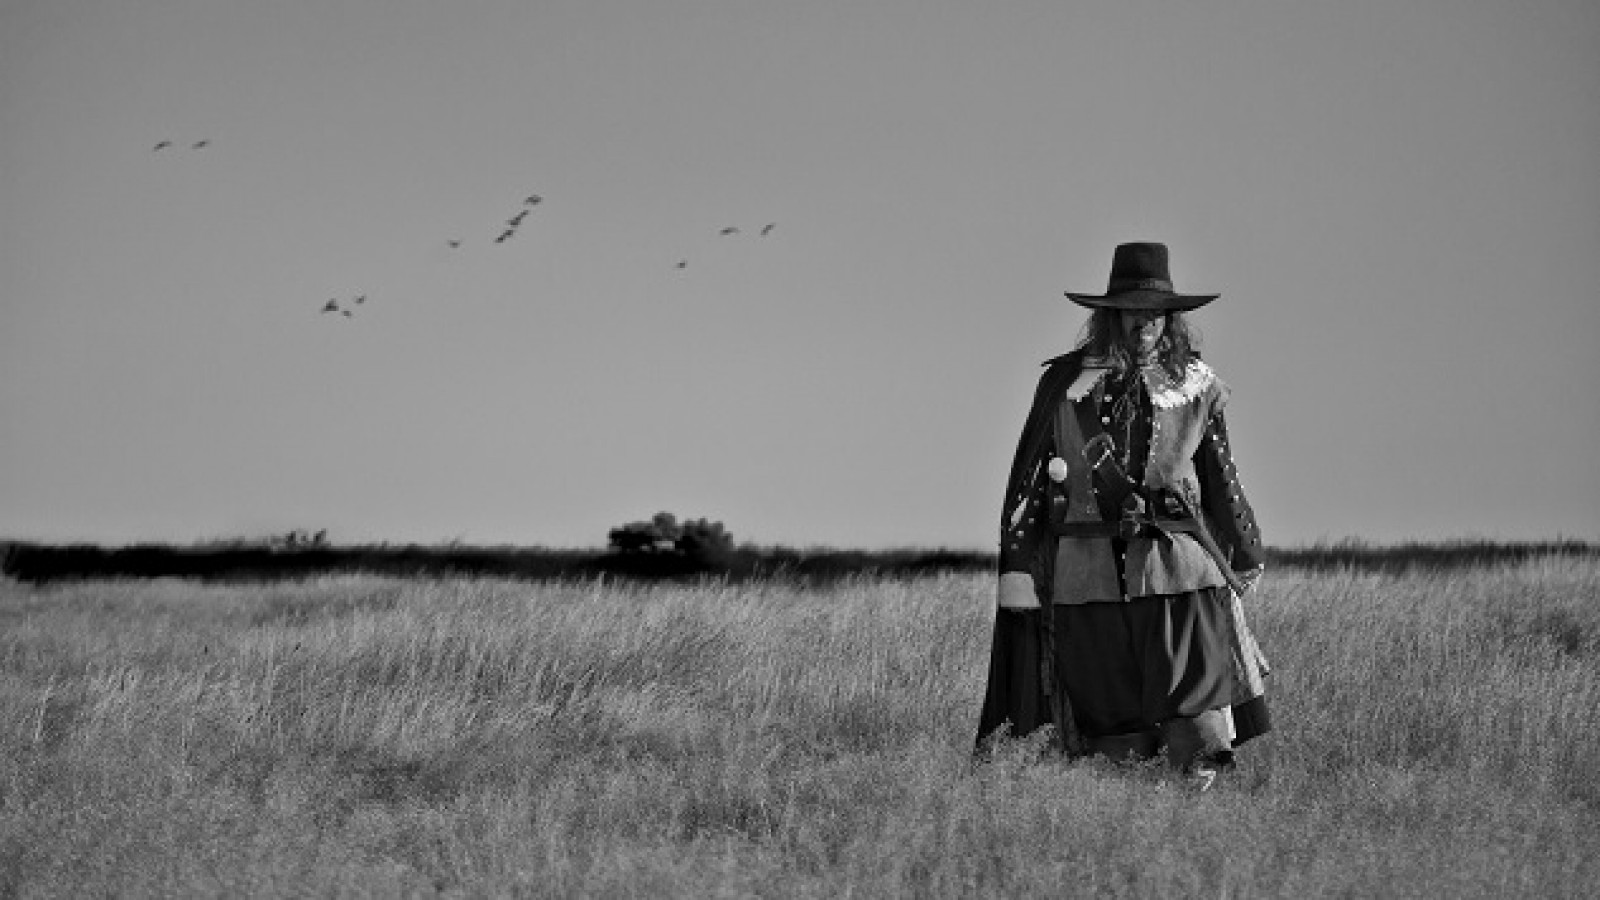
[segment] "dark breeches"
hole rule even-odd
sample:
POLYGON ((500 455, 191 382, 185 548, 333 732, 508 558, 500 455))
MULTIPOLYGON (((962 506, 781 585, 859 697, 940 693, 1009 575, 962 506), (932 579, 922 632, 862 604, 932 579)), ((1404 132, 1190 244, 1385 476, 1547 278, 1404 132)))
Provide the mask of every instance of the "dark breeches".
MULTIPOLYGON (((1235 693, 1224 588, 1114 602, 1055 606, 1056 671, 1065 688, 1076 729, 1091 751, 1118 758, 1152 756, 1166 743, 1170 762, 1180 767, 1201 756, 1217 761, 1230 760, 1226 709, 1235 693)), ((1001 609, 997 612, 986 695, 978 735, 980 741, 1005 723, 1013 736, 1023 736, 1052 721, 1050 706, 1043 691, 1040 610, 1001 609)), ((1255 701, 1233 710, 1235 718, 1259 707, 1259 731, 1267 730, 1264 705, 1255 701)), ((1241 731, 1241 739, 1259 732, 1253 723, 1241 731)))
POLYGON ((1229 705, 1234 689, 1224 597, 1217 588, 1185 593, 1138 598, 1129 601, 1060 606, 1056 608, 1058 664, 1079 730, 1089 738, 1152 732, 1170 719, 1194 717, 1229 705))

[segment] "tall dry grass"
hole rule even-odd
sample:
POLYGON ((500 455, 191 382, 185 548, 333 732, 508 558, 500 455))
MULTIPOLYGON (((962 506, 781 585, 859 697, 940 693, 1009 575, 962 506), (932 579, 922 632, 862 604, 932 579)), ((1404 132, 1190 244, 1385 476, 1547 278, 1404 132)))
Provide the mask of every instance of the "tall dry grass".
POLYGON ((1257 632, 1276 669, 1269 685, 1279 730, 1245 749, 1241 770, 1206 794, 1190 794, 1156 770, 1042 760, 1025 741, 974 767, 969 758, 992 624, 992 581, 980 576, 847 582, 824 590, 772 584, 657 587, 348 577, 246 588, 157 580, 0 589, 0 896, 179 895, 737 897, 1204 896, 1208 897, 1587 896, 1600 881, 1600 606, 1600 560, 1567 557, 1433 575, 1271 573, 1253 604, 1257 632))

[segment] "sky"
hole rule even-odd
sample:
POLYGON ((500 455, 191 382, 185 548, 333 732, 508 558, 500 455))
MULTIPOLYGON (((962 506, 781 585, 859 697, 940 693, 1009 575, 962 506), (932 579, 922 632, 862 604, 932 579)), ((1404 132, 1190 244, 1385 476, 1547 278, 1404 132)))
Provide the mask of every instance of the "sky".
POLYGON ((661 511, 722 521, 741 542, 831 547, 995 548, 1006 471, 1042 361, 1072 348, 1086 316, 1062 292, 1103 292, 1116 243, 1165 241, 1179 290, 1223 295, 1193 316, 1206 358, 1233 389, 1228 422, 1243 483, 1269 542, 1600 538, 1600 53, 1600 6, 1588 0, 958 2, 930 0, 0 0, 0 537, 42 541, 183 542, 327 529, 330 541, 603 546, 608 528, 661 511))

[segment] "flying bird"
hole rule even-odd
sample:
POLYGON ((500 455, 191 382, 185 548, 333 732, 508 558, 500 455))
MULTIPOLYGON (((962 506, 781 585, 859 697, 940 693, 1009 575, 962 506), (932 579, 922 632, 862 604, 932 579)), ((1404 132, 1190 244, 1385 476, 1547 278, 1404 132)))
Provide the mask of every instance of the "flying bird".
POLYGON ((201 140, 196 142, 192 145, 192 149, 203 149, 209 145, 209 140, 201 140))
POLYGON ((682 270, 686 268, 687 264, 687 259, 681 260, 676 264, 675 268, 682 270))
POLYGON ((458 239, 451 239, 446 241, 451 248, 458 248, 462 245, 462 241, 458 239))
POLYGON ((153 150, 158 151, 172 146, 172 141, 168 140, 162 140, 154 146, 153 150))
POLYGON ((495 238, 495 243, 503 243, 514 235, 514 231, 509 229, 504 231, 495 238))
POLYGON ((734 226, 730 226, 720 229, 719 235, 726 236, 740 233, 740 229, 734 226))
POLYGON ((777 223, 773 222, 768 224, 761 229, 760 236, 768 236, 774 229, 777 223))
POLYGON ((343 316, 348 317, 352 317, 352 312, 349 310, 341 310, 343 316))
POLYGON ((539 204, 543 198, 539 195, 533 194, 525 198, 524 202, 526 205, 531 206, 539 204))
POLYGON ((355 297, 353 302, 356 304, 361 304, 365 302, 367 298, 366 295, 360 295, 355 297))
POLYGON ((321 310, 322 313, 338 312, 340 309, 336 300, 329 300, 321 310))

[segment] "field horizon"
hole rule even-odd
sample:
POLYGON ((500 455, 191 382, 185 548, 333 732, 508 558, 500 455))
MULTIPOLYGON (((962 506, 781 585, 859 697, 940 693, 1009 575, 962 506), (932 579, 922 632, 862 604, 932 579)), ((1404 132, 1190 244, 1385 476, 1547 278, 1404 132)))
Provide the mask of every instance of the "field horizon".
MULTIPOLYGON (((179 544, 149 542, 122 545, 0 541, 0 573, 30 583, 79 578, 140 577, 190 577, 218 581, 298 579, 335 573, 409 577, 472 576, 541 580, 584 579, 606 576, 647 579, 722 576, 738 580, 799 579, 821 581, 864 575, 900 577, 993 571, 999 554, 994 550, 910 546, 874 549, 740 543, 714 547, 663 542, 666 546, 562 548, 505 544, 337 544, 326 540, 323 532, 296 531, 261 538, 214 538, 179 544)), ((1266 547, 1267 565, 1319 570, 1340 569, 1399 572, 1418 568, 1434 570, 1517 562, 1552 556, 1600 558, 1600 543, 1559 538, 1533 541, 1497 541, 1479 538, 1375 543, 1349 538, 1303 546, 1266 547)))
POLYGON ((1247 606, 1274 671, 1267 684, 1278 730, 1242 748, 1240 769, 1203 795, 1188 793, 1159 769, 1050 758, 1036 740, 1012 740, 975 763, 972 748, 993 619, 993 579, 986 572, 846 577, 826 584, 705 578, 691 583, 333 575, 243 585, 175 579, 94 579, 38 585, 0 580, 0 896, 248 895, 622 897, 1343 896, 1584 897, 1600 879, 1600 778, 1591 759, 1600 731, 1600 558, 1557 553, 1518 561, 1396 572, 1275 565, 1247 606))

